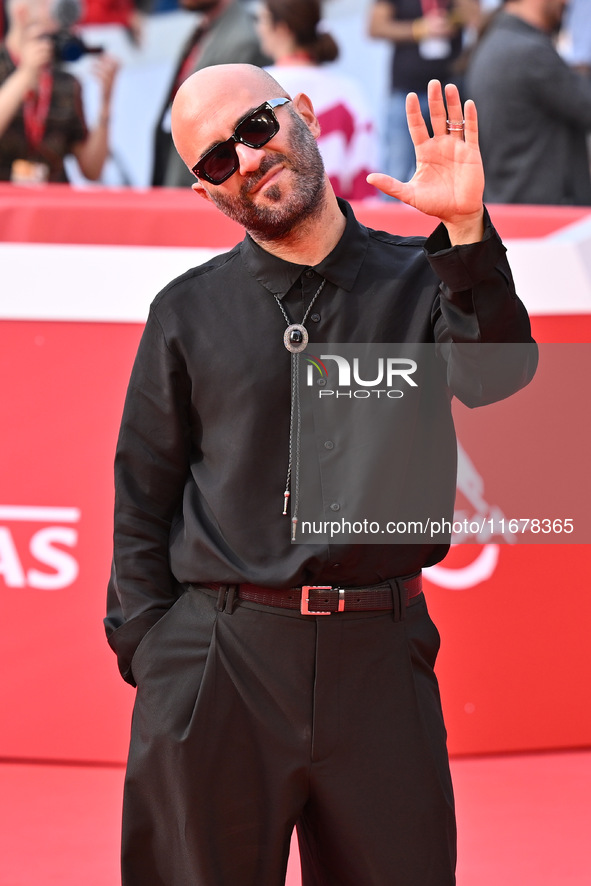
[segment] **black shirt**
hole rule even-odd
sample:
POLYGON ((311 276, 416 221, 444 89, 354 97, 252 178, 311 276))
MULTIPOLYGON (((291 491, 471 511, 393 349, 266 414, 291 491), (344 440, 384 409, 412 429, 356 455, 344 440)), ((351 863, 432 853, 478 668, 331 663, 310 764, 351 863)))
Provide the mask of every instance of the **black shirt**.
MULTIPOLYGON (((359 225, 347 203, 339 201, 348 223, 336 248, 313 269, 289 263, 266 252, 247 236, 239 246, 172 281, 154 300, 134 365, 125 406, 116 456, 115 552, 106 623, 109 641, 119 656, 122 673, 131 680, 130 659, 142 635, 172 604, 186 584, 247 582, 279 588, 308 584, 372 585, 390 577, 410 574, 439 561, 447 552, 447 544, 368 545, 291 544, 290 519, 281 513, 286 476, 290 415, 290 356, 282 343, 286 322, 274 297, 279 296, 293 321, 298 323, 323 278, 327 281, 306 323, 312 348, 315 342, 439 342, 531 342, 528 315, 516 295, 502 243, 488 221, 483 242, 452 248, 443 225, 429 238, 403 238, 359 225)), ((472 405, 498 399, 528 382, 536 367, 520 365, 503 389, 491 390, 465 366, 448 361, 446 410, 453 392, 472 405)), ((330 472, 330 453, 318 470, 330 472)), ((454 463, 445 467, 455 485, 454 463)))

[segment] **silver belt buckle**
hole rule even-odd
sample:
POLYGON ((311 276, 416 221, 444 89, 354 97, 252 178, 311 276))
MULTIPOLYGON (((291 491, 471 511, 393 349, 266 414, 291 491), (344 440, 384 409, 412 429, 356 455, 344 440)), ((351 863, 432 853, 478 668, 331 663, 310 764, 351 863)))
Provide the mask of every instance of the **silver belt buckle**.
POLYGON ((310 610, 309 605, 309 592, 312 590, 330 590, 328 591, 338 590, 339 594, 338 607, 337 612, 342 612, 345 608, 345 592, 343 588, 336 588, 333 586, 302 586, 301 593, 301 599, 300 612, 304 615, 328 615, 332 614, 332 611, 318 611, 310 610))

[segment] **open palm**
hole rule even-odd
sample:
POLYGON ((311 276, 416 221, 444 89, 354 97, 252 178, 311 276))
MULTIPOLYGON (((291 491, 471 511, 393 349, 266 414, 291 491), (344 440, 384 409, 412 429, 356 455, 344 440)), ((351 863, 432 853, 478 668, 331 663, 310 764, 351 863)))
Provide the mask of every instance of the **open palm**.
POLYGON ((405 183, 381 173, 374 173, 368 176, 368 182, 387 194, 393 196, 427 214, 436 217, 449 226, 468 225, 482 217, 483 207, 484 174, 478 142, 478 130, 476 109, 473 102, 467 100, 463 112, 457 88, 453 85, 446 86, 445 93, 447 108, 439 81, 430 81, 428 89, 429 107, 433 136, 429 135, 416 94, 412 93, 407 97, 407 119, 416 154, 416 171, 412 179, 405 183), (447 119, 454 121, 465 121, 465 131, 447 132, 447 119))

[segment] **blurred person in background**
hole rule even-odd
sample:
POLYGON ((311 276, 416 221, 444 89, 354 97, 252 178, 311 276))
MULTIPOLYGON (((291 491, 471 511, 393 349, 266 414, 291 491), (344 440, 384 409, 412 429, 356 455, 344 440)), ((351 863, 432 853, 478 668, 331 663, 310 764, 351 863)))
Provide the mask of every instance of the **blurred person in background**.
POLYGON ((255 29, 254 18, 242 0, 180 0, 180 8, 191 12, 202 13, 199 23, 186 42, 180 54, 172 80, 159 115, 156 127, 152 179, 152 186, 190 187, 194 180, 192 173, 187 169, 174 148, 170 131, 170 114, 173 101, 182 82, 193 73, 207 66, 230 63, 245 63, 261 66, 269 63, 270 58, 263 55, 255 29))
POLYGON ((390 86, 383 148, 385 172, 402 181, 409 181, 415 170, 415 153, 406 122, 405 102, 407 93, 414 92, 418 95, 423 114, 428 117, 427 84, 432 79, 461 86, 461 77, 454 67, 470 34, 477 26, 480 19, 480 0, 375 0, 370 9, 368 32, 370 37, 389 41, 393 46, 390 86))
POLYGON ((480 118, 480 143, 486 176, 485 199, 491 202, 506 203, 591 205, 591 179, 586 135, 591 131, 591 81, 577 71, 562 58, 555 46, 555 40, 562 28, 567 0, 507 0, 493 17, 474 50, 468 66, 466 81, 466 94, 478 103, 480 118))
POLYGON ((366 100, 358 83, 352 78, 336 72, 330 63, 337 59, 339 50, 334 38, 323 29, 321 4, 316 0, 267 0, 259 6, 257 29, 263 51, 274 59, 275 64, 266 70, 292 94, 303 92, 312 100, 321 130, 317 143, 330 181, 337 196, 352 200, 375 197, 375 189, 367 183, 366 176, 378 166, 377 132, 366 100))
POLYGON ((113 58, 103 55, 96 62, 95 72, 101 84, 101 108, 96 126, 91 130, 87 127, 82 106, 80 84, 74 76, 62 70, 56 59, 52 37, 60 27, 50 0, 7 0, 8 29, 5 40, 0 46, 0 180, 67 182, 63 159, 70 154, 75 157, 82 173, 87 179, 98 180, 109 152, 109 117, 113 85, 118 65, 113 58))

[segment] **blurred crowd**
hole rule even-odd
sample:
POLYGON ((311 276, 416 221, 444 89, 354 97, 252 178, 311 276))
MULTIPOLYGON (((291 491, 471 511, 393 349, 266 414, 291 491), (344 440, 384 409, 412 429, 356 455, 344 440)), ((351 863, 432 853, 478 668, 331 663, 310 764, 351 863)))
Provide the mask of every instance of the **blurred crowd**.
POLYGON ((485 196, 488 202, 591 205, 589 138, 591 134, 591 0, 475 0, 367 0, 364 4, 334 0, 171 0, 0 0, 0 180, 18 183, 60 182, 187 187, 195 180, 175 152, 170 135, 170 107, 180 83, 195 70, 211 65, 240 61, 266 67, 289 93, 305 92, 311 98, 321 125, 320 148, 335 193, 353 201, 378 197, 365 181, 369 171, 383 171, 405 182, 414 174, 414 152, 405 119, 405 95, 416 92, 427 114, 427 83, 431 78, 457 83, 464 99, 474 98, 479 112, 481 146, 487 182, 485 196), (358 29, 343 46, 335 31, 350 11, 358 29), (385 60, 380 67, 367 63, 373 57, 385 60))

